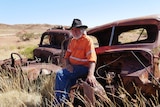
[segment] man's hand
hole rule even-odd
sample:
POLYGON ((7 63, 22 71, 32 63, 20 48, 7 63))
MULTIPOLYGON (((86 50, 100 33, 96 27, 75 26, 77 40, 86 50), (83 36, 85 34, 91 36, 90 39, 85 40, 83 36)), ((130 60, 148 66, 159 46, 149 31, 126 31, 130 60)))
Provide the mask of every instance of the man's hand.
POLYGON ((90 84, 91 86, 95 87, 97 85, 97 81, 94 75, 88 75, 86 79, 86 82, 90 84))
POLYGON ((65 68, 70 72, 72 73, 73 71, 73 66, 71 64, 67 64, 65 68))
POLYGON ((72 73, 73 71, 73 66, 70 64, 69 59, 65 59, 65 67, 68 71, 72 73))
POLYGON ((95 66, 95 62, 90 62, 88 76, 87 74, 86 82, 90 84, 91 86, 95 87, 97 83, 97 81, 94 75, 95 66))

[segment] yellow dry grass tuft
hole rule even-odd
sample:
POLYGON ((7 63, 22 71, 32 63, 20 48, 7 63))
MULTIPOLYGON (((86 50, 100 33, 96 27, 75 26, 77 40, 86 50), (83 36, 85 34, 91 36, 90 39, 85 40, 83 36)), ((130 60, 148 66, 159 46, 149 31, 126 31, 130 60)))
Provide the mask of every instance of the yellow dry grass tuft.
MULTIPOLYGON (((28 92, 28 87, 30 87, 29 81, 27 80, 25 75, 20 75, 20 71, 19 73, 16 74, 18 75, 13 75, 10 71, 0 70, 0 100, 1 98, 0 103, 0 107, 36 107, 41 104, 42 100, 42 98, 41 94, 36 91, 28 92)), ((18 68, 17 71, 19 71, 18 68)))
POLYGON ((37 93, 30 93, 23 91, 13 90, 9 90, 11 91, 8 91, 4 93, 0 93, 0 107, 36 107, 41 104, 41 95, 37 93))

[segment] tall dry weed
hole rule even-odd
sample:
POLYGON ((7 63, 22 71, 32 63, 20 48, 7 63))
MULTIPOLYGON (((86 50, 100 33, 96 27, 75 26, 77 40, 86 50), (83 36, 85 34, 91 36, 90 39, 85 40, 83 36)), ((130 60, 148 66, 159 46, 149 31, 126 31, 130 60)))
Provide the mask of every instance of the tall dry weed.
MULTIPOLYGON (((27 75, 22 72, 20 68, 17 68, 17 73, 11 73, 11 71, 8 71, 0 69, 0 107, 63 107, 63 105, 56 105, 58 104, 56 101, 54 94, 54 83, 55 75, 54 73, 50 75, 45 76, 43 75, 39 75, 38 79, 32 81, 28 80, 27 75)), ((98 107, 126 107, 151 107, 158 106, 159 104, 158 94, 151 99, 152 98, 149 99, 145 98, 140 89, 135 86, 136 93, 135 93, 134 97, 128 93, 126 89, 125 90, 123 86, 124 85, 120 86, 116 90, 117 95, 109 92, 106 93, 107 97, 101 96, 100 95, 95 93, 96 103, 95 101, 95 106, 98 107)), ((78 88, 75 90, 73 98, 74 98, 78 99, 84 106, 85 107, 89 107, 91 106, 86 100, 85 98, 78 88)), ((67 100, 64 103, 70 107, 73 107, 74 100, 71 101, 67 100)))

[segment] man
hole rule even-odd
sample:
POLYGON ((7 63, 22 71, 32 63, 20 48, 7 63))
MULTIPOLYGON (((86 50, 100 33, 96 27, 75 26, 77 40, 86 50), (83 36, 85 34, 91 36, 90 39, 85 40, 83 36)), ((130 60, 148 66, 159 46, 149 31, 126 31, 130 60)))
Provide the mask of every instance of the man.
POLYGON ((85 25, 82 25, 82 24, 81 20, 77 19, 74 19, 72 25, 70 29, 73 37, 70 42, 68 46, 67 50, 64 57, 66 61, 65 68, 57 72, 56 76, 55 89, 56 97, 57 99, 60 103, 67 99, 68 99, 68 94, 70 90, 71 86, 75 85, 76 83, 76 81, 79 77, 86 76, 86 82, 88 82, 91 86, 95 86, 96 84, 96 79, 94 75, 95 67, 96 62, 97 58, 94 46, 92 39, 88 36, 86 34, 86 29, 89 28, 85 25))

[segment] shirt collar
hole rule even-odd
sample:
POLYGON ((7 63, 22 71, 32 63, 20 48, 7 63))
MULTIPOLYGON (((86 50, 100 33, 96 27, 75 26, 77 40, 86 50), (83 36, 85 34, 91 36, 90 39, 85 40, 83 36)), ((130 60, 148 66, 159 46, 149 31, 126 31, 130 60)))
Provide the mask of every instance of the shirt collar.
POLYGON ((79 38, 78 39, 74 38, 72 39, 79 40, 83 38, 87 36, 85 34, 81 34, 83 35, 79 38))

